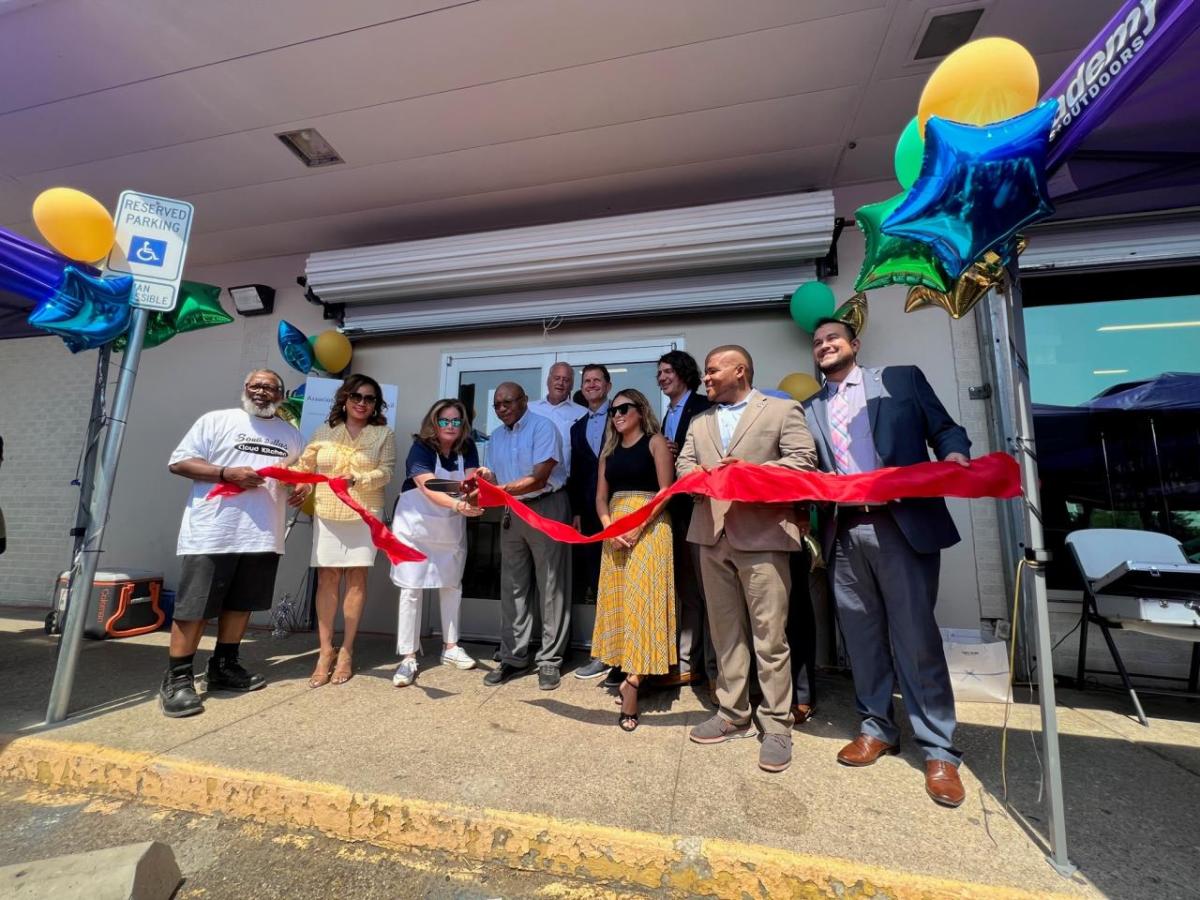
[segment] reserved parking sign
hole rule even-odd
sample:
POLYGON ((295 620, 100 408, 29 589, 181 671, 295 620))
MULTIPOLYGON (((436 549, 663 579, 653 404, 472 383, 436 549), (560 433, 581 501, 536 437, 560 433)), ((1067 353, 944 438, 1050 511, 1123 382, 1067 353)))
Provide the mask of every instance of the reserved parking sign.
POLYGON ((181 280, 194 209, 190 203, 127 190, 120 195, 115 216, 116 240, 108 262, 108 268, 113 271, 131 273, 135 279, 135 288, 130 302, 134 306, 160 311, 170 311, 175 308, 179 284, 181 280))

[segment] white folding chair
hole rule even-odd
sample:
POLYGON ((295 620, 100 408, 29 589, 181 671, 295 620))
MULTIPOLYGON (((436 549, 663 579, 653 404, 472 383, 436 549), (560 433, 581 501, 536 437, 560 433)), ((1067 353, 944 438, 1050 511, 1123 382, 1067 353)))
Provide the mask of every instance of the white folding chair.
MULTIPOLYGON (((1066 543, 1082 577, 1084 592, 1077 669, 1077 688, 1085 689, 1085 673, 1113 674, 1102 670, 1088 670, 1086 666, 1088 624, 1092 621, 1099 626, 1123 684, 1133 703, 1139 722, 1147 728, 1149 724, 1121 656, 1111 635, 1111 629, 1127 627, 1121 619, 1102 614, 1097 598, 1104 596, 1103 581, 1124 563, 1153 564, 1167 566, 1190 565, 1180 542, 1169 535, 1132 529, 1086 529, 1069 533, 1066 543)), ((1186 610, 1183 618, 1192 625, 1166 626, 1142 630, 1161 636, 1200 642, 1200 629, 1194 626, 1200 615, 1186 610)), ((1195 694, 1200 668, 1200 643, 1193 643, 1187 690, 1195 694)), ((1143 688, 1148 693, 1160 693, 1143 688)), ((1188 610, 1195 607, 1188 603, 1188 610)))

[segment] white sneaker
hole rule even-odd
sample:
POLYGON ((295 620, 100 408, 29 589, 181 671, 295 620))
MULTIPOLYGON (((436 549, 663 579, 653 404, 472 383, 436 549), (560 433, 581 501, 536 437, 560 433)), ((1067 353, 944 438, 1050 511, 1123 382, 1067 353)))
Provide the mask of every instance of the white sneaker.
POLYGON ((393 676, 392 681, 393 685, 399 687, 411 685, 415 681, 418 671, 418 665, 416 660, 403 660, 397 668, 393 676))
POLYGON ((450 665, 461 670, 466 670, 474 668, 476 664, 476 660, 469 655, 462 647, 457 645, 449 649, 443 649, 441 656, 441 663, 445 665, 450 665))

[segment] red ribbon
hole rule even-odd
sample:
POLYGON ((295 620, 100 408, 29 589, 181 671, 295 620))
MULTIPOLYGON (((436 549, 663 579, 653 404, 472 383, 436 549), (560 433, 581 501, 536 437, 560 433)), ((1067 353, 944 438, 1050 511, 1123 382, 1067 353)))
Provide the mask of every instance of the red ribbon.
POLYGON ((1007 499, 1021 495, 1019 464, 1008 454, 997 452, 972 460, 968 468, 953 462, 928 462, 853 475, 839 475, 738 462, 707 471, 694 470, 660 492, 645 506, 617 520, 598 534, 585 536, 567 524, 540 516, 519 500, 482 479, 475 479, 482 507, 507 506, 518 518, 537 530, 561 542, 579 544, 596 542, 622 535, 646 522, 661 504, 674 495, 683 493, 700 494, 719 500, 755 503, 790 503, 815 500, 841 503, 880 504, 899 499, 926 497, 992 498, 1007 499))
MULTIPOLYGON (((327 484, 338 499, 357 513, 369 529, 374 546, 384 551, 392 563, 425 561, 427 557, 419 551, 403 543, 378 519, 351 497, 346 480, 313 473, 302 473, 279 467, 269 466, 255 470, 261 477, 269 477, 288 484, 327 484)), ((206 499, 241 494, 245 489, 231 483, 225 482, 216 486, 206 495, 206 499)))

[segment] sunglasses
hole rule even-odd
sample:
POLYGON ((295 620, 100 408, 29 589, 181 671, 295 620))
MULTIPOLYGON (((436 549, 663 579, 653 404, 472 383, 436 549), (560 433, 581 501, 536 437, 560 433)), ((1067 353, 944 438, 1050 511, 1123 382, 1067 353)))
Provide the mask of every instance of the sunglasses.
POLYGON ((627 415, 632 411, 637 410, 637 405, 631 402, 610 406, 608 413, 609 417, 614 417, 618 415, 627 415))
POLYGON ((353 402, 361 404, 374 404, 378 398, 372 394, 364 394, 357 392, 352 392, 348 394, 348 399, 353 402))
POLYGON ((452 418, 439 418, 435 421, 439 427, 461 427, 463 424, 463 419, 459 417, 452 418))
POLYGON ((275 394, 280 393, 281 389, 276 384, 256 382, 257 383, 249 383, 245 385, 247 391, 259 392, 275 394))

